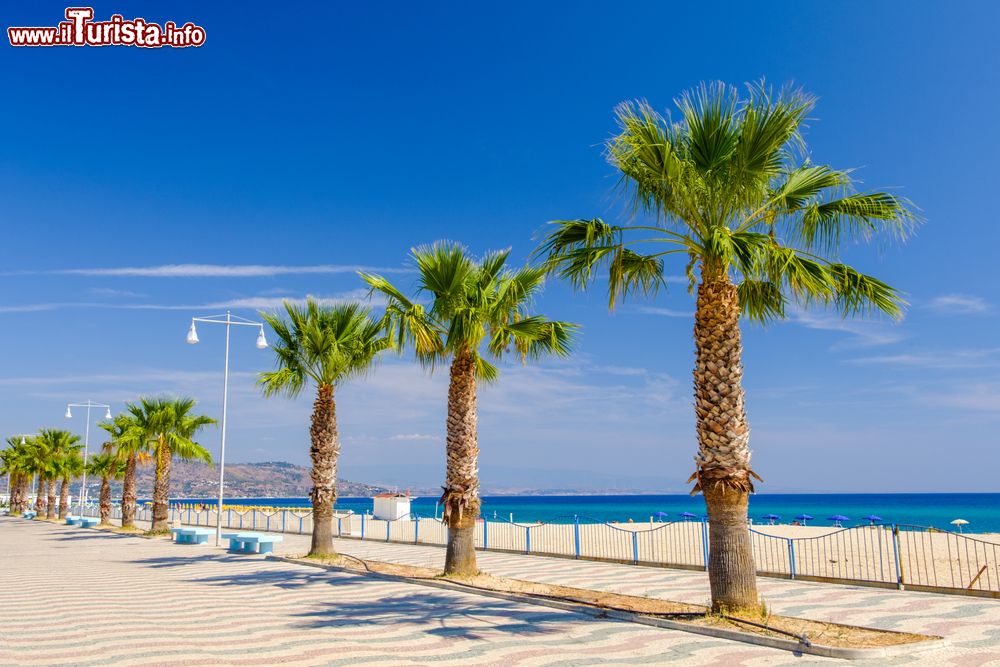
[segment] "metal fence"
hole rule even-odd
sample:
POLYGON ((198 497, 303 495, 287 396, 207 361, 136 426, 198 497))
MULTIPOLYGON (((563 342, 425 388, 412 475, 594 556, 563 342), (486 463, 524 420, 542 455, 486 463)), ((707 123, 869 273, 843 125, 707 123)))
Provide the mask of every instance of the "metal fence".
MULTIPOLYGON (((758 575, 962 593, 1000 597, 1000 544, 975 537, 911 525, 876 525, 837 529, 817 536, 789 538, 768 534, 763 526, 750 529, 753 553, 758 575)), ((689 569, 707 569, 710 532, 706 521, 630 524, 610 523, 575 515, 538 523, 519 523, 502 519, 478 520, 474 541, 477 549, 689 569)), ((447 544, 447 527, 437 518, 408 515, 389 522, 365 514, 339 513, 334 515, 334 534, 344 538, 441 546, 447 544)), ((221 524, 228 529, 308 534, 312 531, 312 512, 307 510, 224 509, 221 524)), ((170 522, 214 527, 217 519, 213 509, 170 508, 170 522)), ((137 507, 137 520, 151 521, 151 507, 137 507)), ((97 507, 89 507, 82 514, 96 515, 97 507)), ((120 519, 120 507, 113 508, 112 518, 120 519)))

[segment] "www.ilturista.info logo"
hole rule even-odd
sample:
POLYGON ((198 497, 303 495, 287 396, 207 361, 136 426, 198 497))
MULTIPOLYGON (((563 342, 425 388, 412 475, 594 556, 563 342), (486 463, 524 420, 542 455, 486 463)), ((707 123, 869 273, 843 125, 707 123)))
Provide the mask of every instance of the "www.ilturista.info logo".
POLYGON ((161 25, 147 22, 142 18, 127 20, 120 14, 113 14, 108 21, 93 21, 94 11, 89 7, 70 7, 65 10, 66 21, 62 21, 55 27, 11 27, 7 29, 10 45, 17 47, 93 46, 134 46, 146 48, 173 47, 179 48, 203 46, 206 38, 205 29, 189 22, 179 27, 173 20, 161 25))

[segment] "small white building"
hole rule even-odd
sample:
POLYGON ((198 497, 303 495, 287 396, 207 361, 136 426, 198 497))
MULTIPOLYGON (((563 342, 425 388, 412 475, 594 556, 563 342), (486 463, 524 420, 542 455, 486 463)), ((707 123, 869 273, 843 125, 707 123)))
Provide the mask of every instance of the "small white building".
POLYGON ((408 494, 392 493, 383 493, 374 496, 374 518, 381 520, 396 520, 410 514, 410 503, 411 499, 408 494))

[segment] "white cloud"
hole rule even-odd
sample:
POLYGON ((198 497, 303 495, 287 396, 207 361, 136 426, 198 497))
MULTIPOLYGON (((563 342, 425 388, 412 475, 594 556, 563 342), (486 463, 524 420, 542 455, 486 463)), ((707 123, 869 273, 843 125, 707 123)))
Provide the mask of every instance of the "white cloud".
POLYGON ((654 315, 679 318, 693 318, 694 313, 692 312, 660 307, 644 306, 637 307, 639 313, 654 315))
POLYGON ((390 437, 389 440, 396 441, 440 441, 441 437, 431 435, 415 433, 411 433, 409 434, 397 434, 390 437))
POLYGON ((957 294, 950 294, 936 297, 929 302, 928 307, 943 314, 953 314, 960 315, 985 313, 991 309, 990 305, 984 298, 976 296, 957 294))
POLYGON ((0 313, 15 313, 38 312, 67 309, 101 309, 191 311, 202 310, 244 309, 253 310, 274 310, 282 308, 285 302, 302 305, 310 298, 323 305, 335 305, 353 301, 366 302, 374 306, 384 305, 384 299, 377 297, 369 299, 368 290, 361 288, 329 296, 309 295, 302 297, 287 297, 264 295, 250 296, 199 304, 116 303, 100 302, 61 302, 0 306, 0 313))
POLYGON ((802 310, 795 310, 790 313, 791 321, 810 329, 834 331, 850 334, 851 338, 837 346, 839 347, 870 347, 890 344, 902 340, 903 336, 896 331, 891 330, 887 322, 874 320, 846 319, 838 315, 813 312, 802 310))
POLYGON ((1000 363, 1000 348, 972 349, 890 355, 863 357, 851 360, 851 363, 865 365, 891 365, 895 366, 934 369, 952 369, 994 367, 1000 363))
POLYGON ((128 277, 190 278, 195 277, 268 277, 281 275, 353 273, 359 271, 365 271, 381 273, 401 273, 409 271, 403 268, 368 267, 360 265, 308 265, 300 266, 278 265, 224 265, 202 264, 171 264, 145 267, 95 268, 57 270, 50 273, 72 275, 128 277))

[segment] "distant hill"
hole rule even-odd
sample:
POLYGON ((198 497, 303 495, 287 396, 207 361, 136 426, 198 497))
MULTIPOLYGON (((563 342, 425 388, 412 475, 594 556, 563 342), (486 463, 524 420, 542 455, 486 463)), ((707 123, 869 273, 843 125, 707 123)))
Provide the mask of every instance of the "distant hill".
MULTIPOLYGON (((225 482, 227 497, 307 497, 312 485, 308 468, 285 462, 262 462, 258 463, 235 463, 226 465, 225 482)), ((171 467, 171 497, 211 498, 218 494, 218 467, 204 464, 179 462, 175 460, 171 467)), ((341 479, 337 481, 338 496, 370 497, 391 489, 341 479)), ((153 464, 141 468, 137 479, 138 495, 144 499, 152 496, 154 476, 153 464)), ((91 478, 87 481, 91 497, 95 497, 99 490, 99 481, 91 478)), ((113 496, 120 496, 120 482, 112 486, 113 496)))

